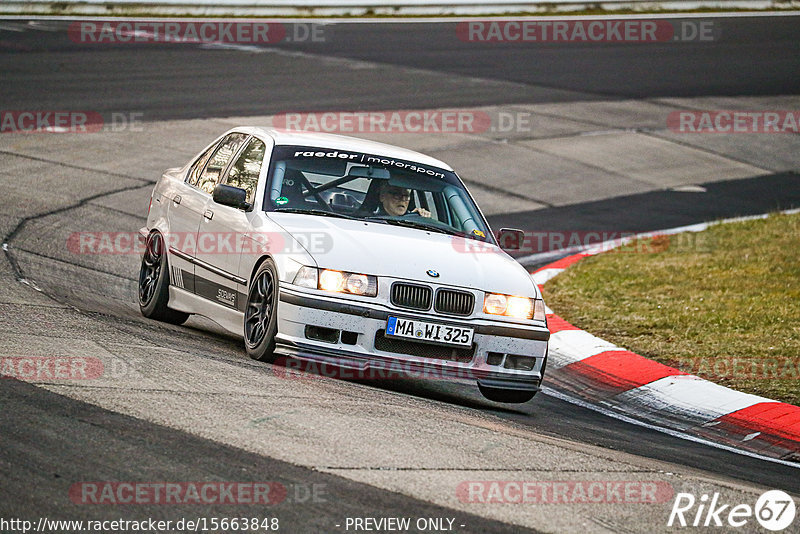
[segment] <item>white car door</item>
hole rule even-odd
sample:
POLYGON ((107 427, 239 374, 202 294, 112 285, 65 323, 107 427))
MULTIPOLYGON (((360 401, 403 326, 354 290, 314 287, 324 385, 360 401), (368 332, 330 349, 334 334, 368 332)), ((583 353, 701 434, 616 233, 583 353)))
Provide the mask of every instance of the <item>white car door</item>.
POLYGON ((187 173, 184 182, 178 182, 166 192, 164 201, 168 203, 167 214, 169 222, 169 233, 166 237, 169 248, 170 275, 171 285, 194 292, 194 262, 196 254, 196 243, 197 231, 206 201, 205 195, 198 190, 197 185, 200 176, 204 170, 211 155, 219 145, 215 144, 206 150, 192 165, 187 173))
MULTIPOLYGON (((197 294, 224 306, 243 311, 246 302, 247 280, 237 275, 244 242, 250 229, 250 222, 244 210, 219 204, 209 197, 205 205, 198 232, 198 247, 195 283, 195 290, 197 294)), ((228 168, 219 183, 242 188, 247 192, 247 201, 252 204, 267 146, 260 139, 253 137, 228 168)))

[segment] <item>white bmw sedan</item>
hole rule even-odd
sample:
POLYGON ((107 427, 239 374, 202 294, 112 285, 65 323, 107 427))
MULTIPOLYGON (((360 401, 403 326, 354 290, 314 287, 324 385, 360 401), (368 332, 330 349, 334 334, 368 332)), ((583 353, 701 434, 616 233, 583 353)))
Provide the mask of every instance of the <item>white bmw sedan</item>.
POLYGON ((146 317, 181 324, 193 313, 205 316, 244 338, 247 353, 256 360, 273 361, 280 353, 293 361, 310 362, 354 370, 399 371, 406 375, 476 381, 485 398, 501 402, 527 402, 539 390, 546 364, 549 335, 541 294, 526 270, 498 246, 498 242, 519 240, 519 230, 501 230, 496 237, 460 179, 447 164, 419 153, 379 143, 342 136, 241 127, 223 134, 183 167, 166 170, 152 192, 146 226, 139 231, 145 244, 139 279, 139 304, 146 317))

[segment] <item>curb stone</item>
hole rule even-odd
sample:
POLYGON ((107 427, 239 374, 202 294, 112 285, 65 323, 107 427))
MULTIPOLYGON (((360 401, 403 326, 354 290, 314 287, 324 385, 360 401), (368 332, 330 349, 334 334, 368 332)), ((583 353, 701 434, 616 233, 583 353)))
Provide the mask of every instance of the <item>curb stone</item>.
MULTIPOLYGON (((547 378, 555 389, 614 413, 649 422, 696 437, 760 455, 791 462, 800 462, 800 407, 731 389, 648 359, 579 329, 547 308, 548 325, 551 332, 547 378)), ((546 265, 531 273, 536 284, 542 285, 582 259, 624 244, 633 239, 691 231, 698 232, 716 224, 766 217, 762 216, 730 219, 714 223, 706 223, 634 236, 626 239, 592 246, 546 265)), ((800 210, 789 210, 781 213, 796 213, 800 210)))

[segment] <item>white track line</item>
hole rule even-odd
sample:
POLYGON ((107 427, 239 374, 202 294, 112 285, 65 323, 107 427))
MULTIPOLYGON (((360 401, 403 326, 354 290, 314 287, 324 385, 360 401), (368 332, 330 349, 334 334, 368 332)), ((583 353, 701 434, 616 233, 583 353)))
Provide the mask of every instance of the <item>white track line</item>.
POLYGON ((594 411, 621 421, 653 430, 675 437, 697 443, 706 445, 737 454, 787 466, 800 469, 800 464, 765 456, 708 440, 679 431, 644 422, 618 413, 608 409, 568 395, 545 386, 541 390, 544 394, 575 405, 594 411))
POLYGON ((548 366, 552 365, 554 370, 607 351, 621 351, 625 349, 582 330, 562 330, 551 334, 548 361, 548 366))
POLYGON ((706 423, 760 403, 774 403, 778 401, 734 390, 693 375, 671 375, 618 394, 615 399, 625 405, 630 404, 643 409, 662 410, 664 406, 668 407, 671 414, 678 415, 680 419, 694 424, 698 421, 706 423))

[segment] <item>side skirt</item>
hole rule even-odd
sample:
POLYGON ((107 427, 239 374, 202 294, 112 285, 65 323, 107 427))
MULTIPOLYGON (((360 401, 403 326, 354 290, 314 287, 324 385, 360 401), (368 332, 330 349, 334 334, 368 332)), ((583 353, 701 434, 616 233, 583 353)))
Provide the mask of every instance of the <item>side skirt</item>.
POLYGON ((180 288, 173 286, 169 286, 169 307, 184 312, 198 314, 211 319, 225 329, 234 334, 239 336, 243 336, 244 313, 199 296, 180 288))

